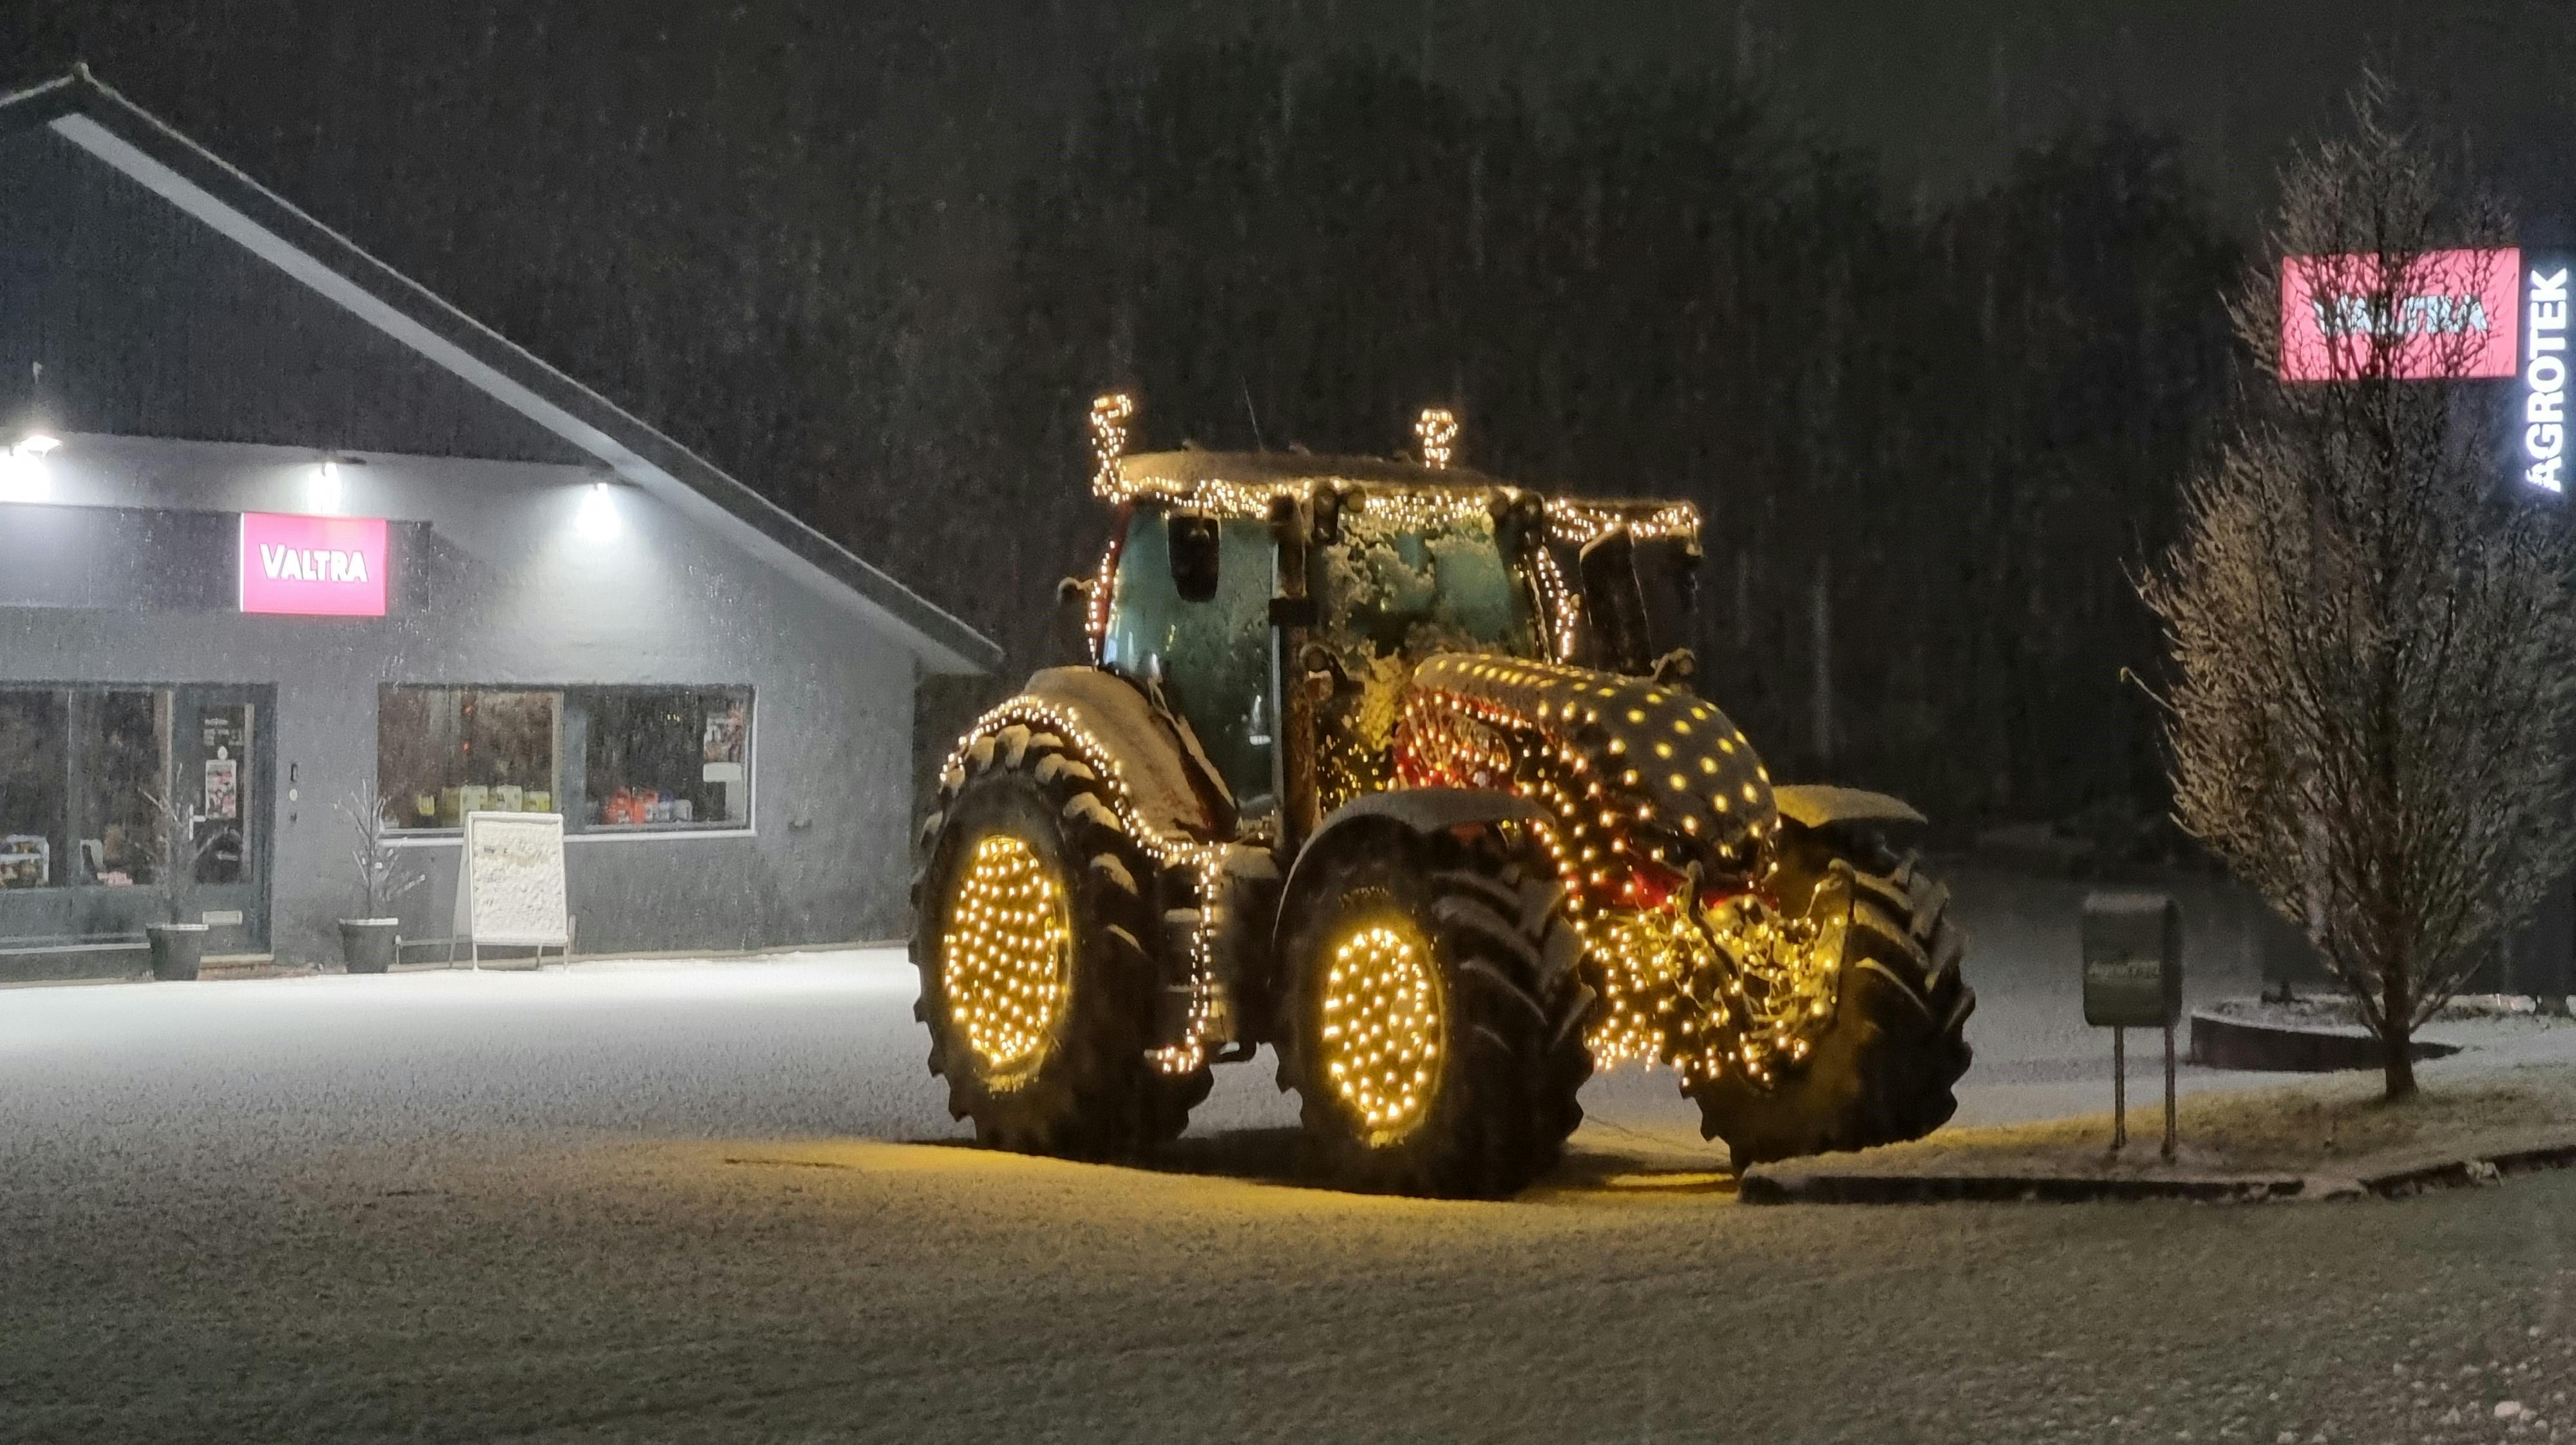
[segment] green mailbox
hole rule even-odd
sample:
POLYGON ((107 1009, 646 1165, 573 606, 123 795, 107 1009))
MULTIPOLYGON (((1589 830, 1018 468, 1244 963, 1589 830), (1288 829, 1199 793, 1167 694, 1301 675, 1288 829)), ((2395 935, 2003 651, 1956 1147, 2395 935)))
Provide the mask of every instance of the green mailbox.
POLYGON ((2180 1021, 2182 1000, 2182 926, 2179 905, 2165 894, 2095 892, 2085 898, 2082 915, 2083 1011, 2087 1025, 2118 1028, 2172 1028, 2180 1021))

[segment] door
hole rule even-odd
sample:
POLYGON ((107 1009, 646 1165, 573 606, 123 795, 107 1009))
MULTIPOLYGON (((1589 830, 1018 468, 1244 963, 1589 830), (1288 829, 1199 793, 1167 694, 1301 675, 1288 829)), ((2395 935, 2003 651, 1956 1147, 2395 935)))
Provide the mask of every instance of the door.
POLYGON ((171 743, 172 781, 179 805, 191 816, 189 852, 194 885, 185 916, 211 925, 204 949, 209 956, 266 952, 269 946, 270 868, 274 796, 273 689, 233 685, 187 685, 174 689, 171 743))

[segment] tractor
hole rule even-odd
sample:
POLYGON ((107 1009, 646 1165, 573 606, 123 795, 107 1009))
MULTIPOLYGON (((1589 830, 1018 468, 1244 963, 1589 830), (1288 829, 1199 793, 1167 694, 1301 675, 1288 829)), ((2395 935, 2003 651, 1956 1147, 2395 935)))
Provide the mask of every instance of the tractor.
POLYGON ((1404 459, 1127 449, 1135 405, 1116 394, 1093 404, 1094 492, 1115 514, 1097 571, 1060 589, 1081 614, 1087 661, 1044 670, 973 724, 943 763, 920 841, 912 946, 932 1072, 986 1145, 1087 1160, 1137 1160, 1180 1134, 1217 1066, 1274 1050, 1279 1088, 1299 1096, 1304 1167, 1343 1188, 1448 1197, 1507 1198, 1550 1171, 1583 1115, 1577 1095, 1596 1068, 1631 1062, 1669 1067, 1734 1166, 1917 1138, 1947 1121, 1971 1053, 1962 1033, 1973 1004, 1945 888, 1892 846, 1925 821, 1897 799, 1845 787, 1776 784, 1744 734, 1693 686, 1690 615, 1700 519, 1689 503, 1544 495, 1457 466, 1455 417, 1426 409, 1404 459))

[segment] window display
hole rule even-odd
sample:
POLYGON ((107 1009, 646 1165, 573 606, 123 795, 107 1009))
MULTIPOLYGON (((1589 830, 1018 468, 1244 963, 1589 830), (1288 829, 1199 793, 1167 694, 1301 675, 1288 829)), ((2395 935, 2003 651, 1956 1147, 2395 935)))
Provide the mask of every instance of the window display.
POLYGON ((167 788, 169 689, 81 687, 46 689, 0 689, 0 889, 144 886, 158 881, 161 840, 152 796, 167 788))
POLYGON ((383 687, 379 702, 379 782, 399 829, 459 829, 465 813, 477 811, 554 812, 563 696, 555 691, 399 686, 383 687))
POLYGON ((572 700, 584 717, 584 823, 598 828, 741 827, 750 823, 749 763, 751 692, 748 688, 580 689, 572 700))
POLYGON ((74 834, 79 839, 78 878, 81 882, 111 887, 152 885, 158 878, 158 816, 150 798, 164 791, 168 692, 146 689, 115 689, 75 694, 72 701, 73 728, 82 784, 74 809, 74 834))
POLYGON ((53 689, 0 689, 0 889, 41 888, 63 884, 62 861, 68 773, 66 751, 68 693, 53 689))
POLYGON ((561 812, 575 832, 741 828, 751 825, 752 688, 737 686, 641 687, 599 686, 539 690, 387 685, 379 696, 379 779, 399 827, 411 831, 458 829, 472 811, 561 812))

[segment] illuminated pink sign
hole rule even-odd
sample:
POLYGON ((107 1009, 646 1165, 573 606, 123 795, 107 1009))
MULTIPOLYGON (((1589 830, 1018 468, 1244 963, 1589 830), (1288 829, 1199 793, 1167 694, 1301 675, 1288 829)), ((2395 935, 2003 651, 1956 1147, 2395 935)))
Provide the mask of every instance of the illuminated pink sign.
POLYGON ((2406 259, 2392 285, 2384 278, 2379 258, 2370 254, 2286 257, 2281 278, 2281 375, 2286 381, 2327 381, 2379 374, 2402 379, 2510 378, 2519 365, 2519 251, 2503 249, 2431 251, 2406 259))
POLYGON ((247 613, 323 616, 384 616, 387 611, 388 527, 384 519, 265 514, 243 514, 239 550, 240 610, 247 613))

